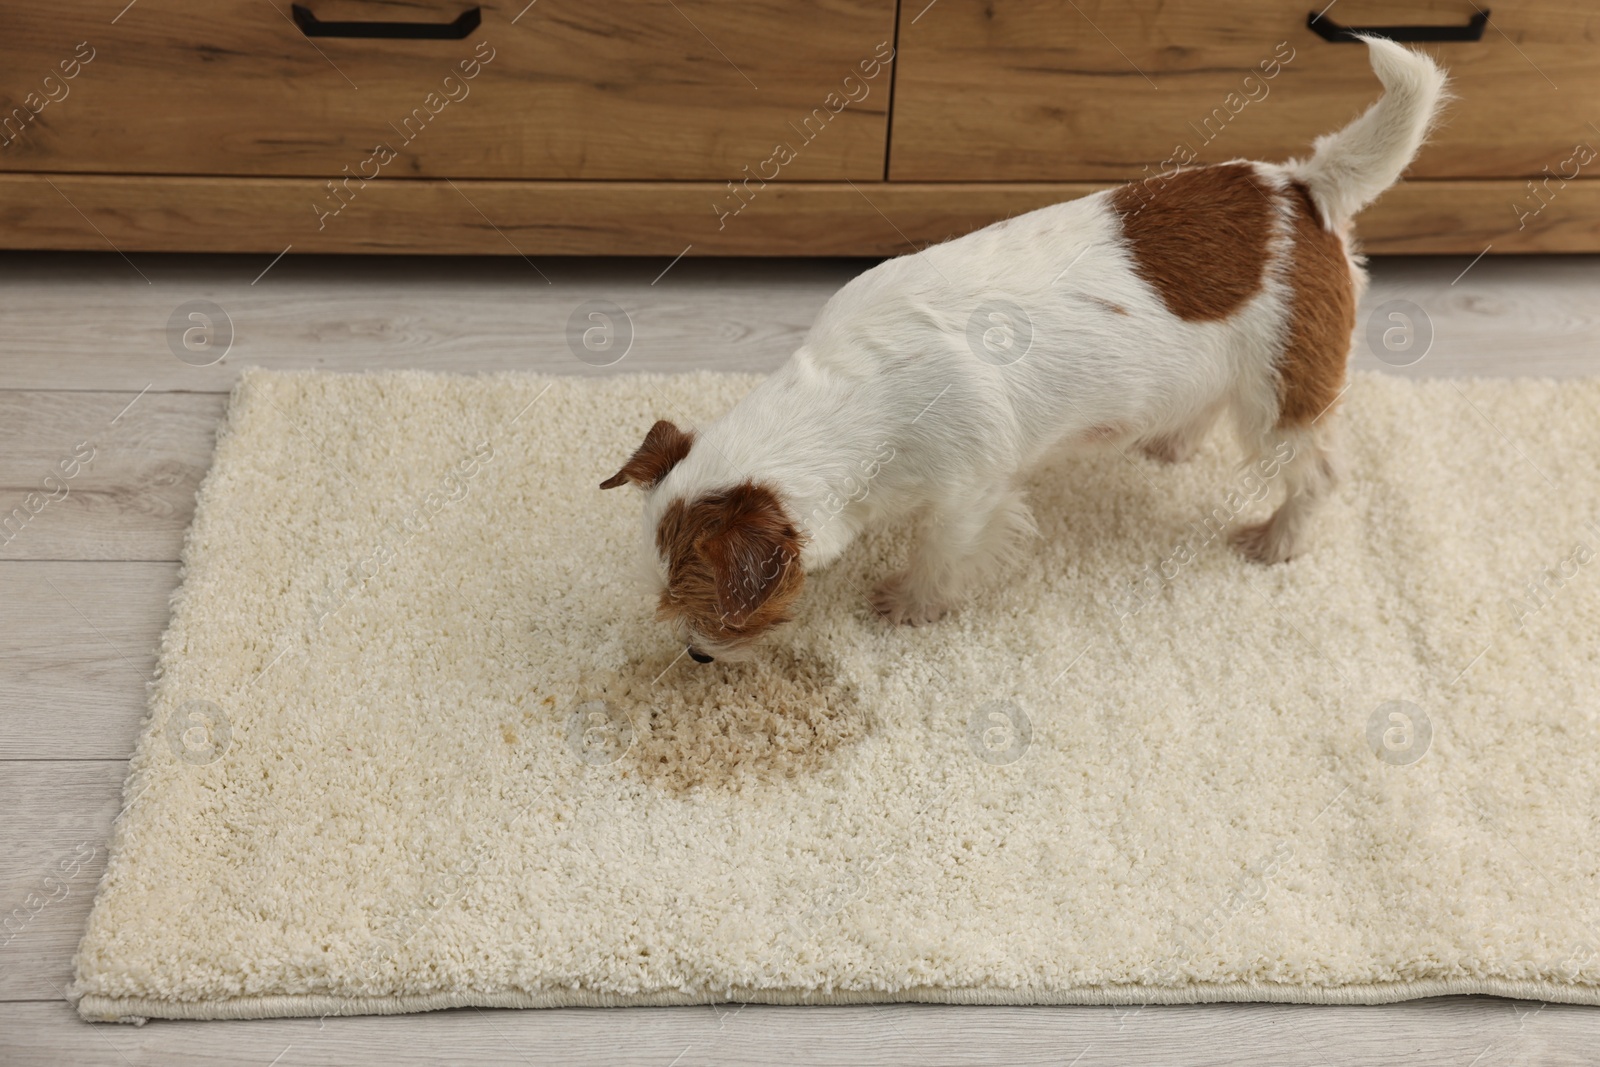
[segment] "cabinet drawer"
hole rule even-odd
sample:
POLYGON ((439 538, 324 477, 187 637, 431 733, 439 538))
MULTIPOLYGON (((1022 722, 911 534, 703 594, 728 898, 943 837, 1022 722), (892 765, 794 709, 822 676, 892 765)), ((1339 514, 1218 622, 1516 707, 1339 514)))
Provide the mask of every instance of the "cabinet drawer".
MULTIPOLYGON (((1195 0, 944 0, 902 23, 890 163, 892 180, 973 181, 1127 179, 1191 151, 1199 163, 1240 157, 1278 159, 1305 152, 1314 137, 1343 125, 1380 94, 1362 46, 1325 41, 1306 26, 1307 15, 1326 1, 1242 0, 1227 5, 1195 0)), ((1420 44, 1450 68, 1458 98, 1408 174, 1414 178, 1517 177, 1571 171, 1575 144, 1600 145, 1600 77, 1600 8, 1590 0, 1482 0, 1493 18, 1480 41, 1420 44)), ((1469 0, 1342 0, 1324 16, 1346 26, 1385 25, 1466 26, 1479 7, 1469 0)))
MULTIPOLYGON (((119 3, 10 4, 0 45, 0 170, 201 175, 419 177, 614 179, 883 179, 895 0, 823 0, 817 3, 624 0, 514 0, 481 4, 481 23, 461 40, 307 36, 292 18, 290 0, 137 0, 112 21, 119 3)), ((320 21, 448 24, 475 6, 470 0, 303 0, 320 21)))

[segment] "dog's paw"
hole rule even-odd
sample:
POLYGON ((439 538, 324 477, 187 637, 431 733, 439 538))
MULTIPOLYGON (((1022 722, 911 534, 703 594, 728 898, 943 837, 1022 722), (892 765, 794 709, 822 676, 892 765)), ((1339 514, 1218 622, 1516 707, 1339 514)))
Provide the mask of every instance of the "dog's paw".
POLYGON ((1288 561, 1295 554, 1292 544, 1276 530, 1270 520, 1237 528, 1230 535, 1230 540, 1241 555, 1251 561, 1268 565, 1288 561))
POLYGON ((950 606, 915 595, 905 573, 886 579, 877 586, 869 598, 869 602, 876 613, 890 623, 897 625, 923 625, 937 621, 948 613, 950 606))

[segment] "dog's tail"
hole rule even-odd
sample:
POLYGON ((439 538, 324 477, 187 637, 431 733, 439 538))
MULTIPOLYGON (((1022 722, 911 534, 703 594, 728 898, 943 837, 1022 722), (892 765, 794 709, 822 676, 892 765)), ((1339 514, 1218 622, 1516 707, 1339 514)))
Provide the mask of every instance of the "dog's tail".
POLYGON ((1305 182, 1326 224, 1337 230, 1396 181, 1415 156, 1430 131, 1442 104, 1448 97, 1447 76, 1430 57, 1382 38, 1364 36, 1372 67, 1385 88, 1385 94, 1352 123, 1339 131, 1317 138, 1311 159, 1291 161, 1286 167, 1292 175, 1305 182))

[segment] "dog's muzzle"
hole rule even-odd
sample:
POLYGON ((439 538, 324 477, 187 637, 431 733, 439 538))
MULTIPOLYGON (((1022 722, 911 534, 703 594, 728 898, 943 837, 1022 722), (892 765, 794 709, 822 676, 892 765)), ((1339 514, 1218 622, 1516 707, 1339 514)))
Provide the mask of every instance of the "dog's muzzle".
POLYGON ((713 662, 715 658, 692 647, 690 647, 687 652, 691 659, 698 663, 704 664, 713 662))

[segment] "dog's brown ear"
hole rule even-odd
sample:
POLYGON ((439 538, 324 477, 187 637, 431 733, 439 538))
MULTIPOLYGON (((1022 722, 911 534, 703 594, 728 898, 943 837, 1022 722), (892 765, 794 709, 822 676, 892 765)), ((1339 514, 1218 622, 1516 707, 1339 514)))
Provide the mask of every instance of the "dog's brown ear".
POLYGON ((804 580, 799 561, 801 538, 770 490, 747 482, 729 491, 721 505, 723 512, 720 528, 701 541, 697 547, 715 574, 719 610, 726 625, 741 627, 755 621, 768 624, 784 621, 790 601, 798 594, 804 580), (759 610, 764 617, 758 620, 751 619, 759 610))
POLYGON ((652 488, 662 480, 670 470, 688 454, 693 442, 693 433, 682 431, 668 420, 659 420, 651 427, 640 446, 618 472, 600 484, 602 490, 616 487, 628 482, 645 489, 652 488))

